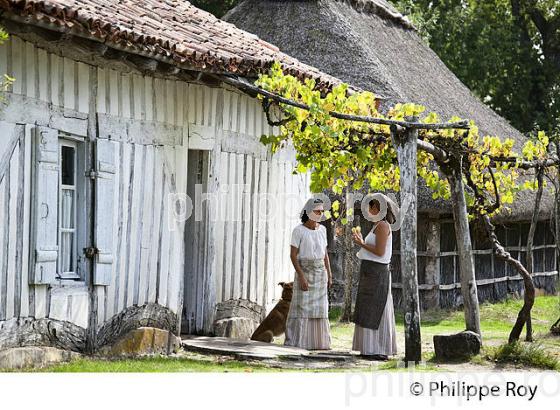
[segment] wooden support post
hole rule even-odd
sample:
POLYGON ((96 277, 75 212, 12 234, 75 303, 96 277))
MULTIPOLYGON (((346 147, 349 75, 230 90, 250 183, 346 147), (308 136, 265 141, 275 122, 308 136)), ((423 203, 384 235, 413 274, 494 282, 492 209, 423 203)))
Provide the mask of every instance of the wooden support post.
POLYGON ((463 298, 466 329, 481 335, 479 308, 471 239, 469 229, 469 225, 467 207, 465 198, 461 167, 461 159, 453 158, 446 170, 451 190, 451 196, 454 219, 460 276, 461 286, 461 290, 463 298))
POLYGON ((342 240, 343 262, 343 275, 345 279, 343 311, 340 321, 343 322, 348 322, 352 321, 352 300, 353 302, 352 293, 354 280, 355 266, 355 245, 352 239, 352 230, 354 226, 353 208, 354 204, 351 198, 351 194, 348 188, 345 195, 345 203, 346 215, 348 222, 343 228, 344 232, 342 240), (349 212, 353 212, 350 216, 349 212))
POLYGON ((391 133, 397 152, 397 156, 400 169, 400 191, 401 207, 407 203, 407 209, 402 209, 401 215, 402 221, 400 239, 400 249, 403 295, 403 301, 405 332, 405 363, 413 362, 418 363, 421 359, 420 307, 419 302, 417 258, 417 144, 418 132, 414 129, 407 129, 402 133, 398 133, 396 127, 391 127, 391 133))
MULTIPOLYGON (((97 93, 98 89, 97 72, 93 67, 90 70, 89 90, 90 88, 88 121, 87 132, 86 157, 86 169, 94 169, 94 164, 96 164, 97 152, 95 143, 99 135, 99 128, 97 112, 97 93)), ((98 320, 98 288, 95 284, 94 275, 94 266, 92 264, 87 267, 86 280, 88 285, 89 303, 89 310, 88 327, 86 333, 86 352, 92 354, 97 350, 98 346, 97 340, 98 320)), ((87 231, 88 243, 94 244, 96 238, 94 237, 96 216, 95 206, 88 207, 88 217, 90 221, 90 226, 87 231)), ((86 204, 95 204, 95 199, 98 194, 94 180, 88 179, 86 190, 86 204)))
MULTIPOLYGON (((534 262, 533 247, 535 232, 537 227, 541 201, 543 192, 543 186, 544 168, 536 168, 538 188, 535 199, 535 203, 528 236, 527 241, 527 249, 526 264, 529 274, 534 274, 534 262)), ((533 332, 531 314, 530 311, 526 324, 526 341, 531 342, 533 341, 533 332)))
MULTIPOLYGON (((560 165, 556 167, 556 174, 557 182, 555 193, 554 211, 555 231, 556 257, 556 261, 554 269, 560 270, 560 266, 557 264, 560 259, 560 186, 557 185, 560 184, 560 165)), ((555 142, 557 152, 560 152, 560 142, 555 142)))
POLYGON ((440 292, 439 288, 440 280, 440 258, 439 254, 440 250, 440 233, 441 226, 439 220, 434 218, 429 217, 427 223, 427 233, 426 254, 425 275, 426 285, 430 285, 434 287, 430 290, 426 290, 424 295, 425 309, 440 309, 440 292))

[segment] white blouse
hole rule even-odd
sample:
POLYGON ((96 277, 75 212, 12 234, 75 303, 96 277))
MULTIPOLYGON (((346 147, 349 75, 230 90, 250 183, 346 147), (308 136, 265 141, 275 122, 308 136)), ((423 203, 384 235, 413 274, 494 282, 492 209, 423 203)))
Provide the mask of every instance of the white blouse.
POLYGON ((327 241, 326 228, 322 225, 318 225, 317 229, 312 229, 308 228, 302 224, 300 224, 294 228, 292 232, 290 244, 298 249, 298 259, 323 259, 326 253, 327 241))
MULTIPOLYGON (((359 259, 364 259, 386 264, 390 263, 392 254, 392 232, 390 229, 386 244, 385 251, 382 256, 377 255, 369 251, 362 247, 359 250, 356 255, 359 259)), ((376 235, 374 232, 375 226, 368 234, 364 239, 364 242, 369 245, 375 246, 376 242, 376 235)))

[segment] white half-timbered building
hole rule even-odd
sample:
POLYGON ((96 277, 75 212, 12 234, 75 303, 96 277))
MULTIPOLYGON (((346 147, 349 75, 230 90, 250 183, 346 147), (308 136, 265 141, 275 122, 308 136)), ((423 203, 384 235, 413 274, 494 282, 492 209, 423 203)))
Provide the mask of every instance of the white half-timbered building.
POLYGON ((116 340, 127 331, 140 326, 153 326, 178 332, 212 334, 217 305, 228 300, 244 300, 268 310, 279 295, 278 281, 292 277, 287 250, 289 235, 298 218, 298 206, 293 200, 280 215, 265 219, 266 207, 256 194, 292 193, 304 200, 309 195, 307 175, 292 175, 295 156, 289 148, 273 155, 259 142, 260 135, 275 132, 268 124, 258 99, 226 84, 228 75, 251 81, 277 59, 288 71, 302 78, 311 76, 326 87, 335 80, 279 52, 275 47, 180 0, 88 0, 6 1, 0 2, 0 23, 11 36, 0 47, 0 73, 14 77, 0 109, 0 349, 24 345, 50 345, 78 351, 93 351, 116 340), (183 218, 189 207, 185 194, 194 199, 197 185, 206 193, 218 195, 220 199, 193 204, 193 218, 183 218))

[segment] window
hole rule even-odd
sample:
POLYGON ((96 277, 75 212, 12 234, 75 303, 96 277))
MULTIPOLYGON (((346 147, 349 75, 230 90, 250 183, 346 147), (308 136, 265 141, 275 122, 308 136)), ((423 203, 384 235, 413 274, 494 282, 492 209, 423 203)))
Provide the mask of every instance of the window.
POLYGON ((79 224, 79 214, 77 205, 81 197, 79 190, 80 188, 79 179, 80 173, 78 172, 80 162, 79 148, 81 144, 72 140, 61 139, 59 142, 59 164, 58 217, 58 248, 57 275, 59 279, 81 279, 80 270, 78 248, 79 236, 78 232, 79 224))
MULTIPOLYGON (((31 284, 59 284, 63 280, 85 280, 92 267, 92 261, 85 256, 85 249, 91 245, 91 204, 87 203, 91 187, 90 179, 85 174, 91 162, 87 157, 90 145, 84 138, 60 132, 59 130, 38 126, 33 128, 32 137, 34 143, 32 153, 33 170, 31 184, 32 188, 31 229, 32 264, 29 279, 31 284)), ((113 215, 104 208, 101 212, 104 215, 113 215)), ((106 155, 102 150, 101 155, 106 155)))

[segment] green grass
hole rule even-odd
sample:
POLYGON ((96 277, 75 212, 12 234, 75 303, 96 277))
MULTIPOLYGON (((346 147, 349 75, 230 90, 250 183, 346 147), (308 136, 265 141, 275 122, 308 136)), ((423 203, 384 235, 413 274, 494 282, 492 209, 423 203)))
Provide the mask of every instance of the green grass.
POLYGON ((339 319, 342 315, 342 307, 337 306, 330 309, 329 310, 329 319, 331 322, 338 321, 339 319))
MULTIPOLYGON (((480 306, 481 326, 483 341, 483 350, 481 354, 470 359, 469 364, 489 367, 496 362, 490 358, 495 348, 507 342, 512 326, 524 301, 516 299, 508 299, 502 302, 493 304, 485 303, 480 306)), ((560 299, 556 296, 538 296, 532 311, 533 332, 537 344, 529 344, 524 342, 525 333, 520 344, 524 346, 540 346, 540 349, 553 359, 560 360, 560 337, 550 335, 550 327, 560 316, 560 299)), ((465 329, 464 320, 464 314, 462 310, 428 310, 421 313, 421 328, 423 355, 423 360, 429 365, 436 365, 434 358, 432 342, 434 335, 457 333, 465 329)), ((331 335, 334 348, 346 348, 352 344, 353 328, 352 323, 342 323, 337 320, 341 314, 341 308, 331 311, 331 335)), ((402 351, 402 345, 404 321, 402 312, 396 311, 395 315, 398 335, 401 339, 399 346, 402 351)), ((540 368, 538 361, 532 364, 528 361, 525 365, 540 368)), ((390 368, 396 364, 386 365, 390 368)))
POLYGON ((144 358, 117 360, 93 359, 78 359, 68 363, 65 363, 41 369, 35 369, 32 371, 43 372, 58 372, 69 373, 80 372, 84 373, 95 372, 117 372, 122 373, 131 372, 135 373, 140 372, 237 372, 270 371, 275 370, 262 365, 232 360, 223 360, 219 361, 201 360, 186 358, 162 357, 148 357, 144 358))
POLYGON ((486 357, 493 362, 502 364, 507 363, 509 364, 529 366, 542 369, 552 370, 556 370, 560 371, 560 360, 551 354, 539 343, 533 343, 529 344, 520 342, 510 344, 506 343, 497 347, 487 349, 486 357))
MULTIPOLYGON (((493 304, 485 303, 480 306, 481 328, 484 341, 495 340, 499 341, 507 338, 524 301, 515 299, 508 299, 502 302, 493 304)), ((435 310, 422 312, 421 317, 422 332, 427 335, 451 333, 457 331, 464 330, 464 316, 463 311, 435 310)), ((556 296, 541 296, 536 298, 532 313, 532 321, 534 334, 541 336, 549 333, 550 327, 560 314, 560 299, 556 296)), ((403 314, 397 311, 396 316, 397 326, 403 326, 403 314)))
MULTIPOLYGON (((405 367, 404 368, 404 363, 399 360, 394 359, 380 364, 377 369, 381 371, 399 371, 406 372, 411 370, 405 367)), ((414 371, 431 372, 435 372, 442 371, 442 369, 437 367, 435 364, 429 361, 425 360, 425 361, 414 368, 414 371)))
MULTIPOLYGON (((170 373, 179 372, 200 373, 204 372, 219 373, 239 373, 288 372, 309 373, 330 372, 360 372, 377 370, 377 363, 373 363, 371 367, 347 367, 309 368, 301 367, 295 368, 274 366, 270 366, 257 362, 245 362, 227 358, 212 356, 200 356, 196 358, 158 356, 132 359, 117 359, 111 360, 99 358, 84 358, 39 369, 9 370, 8 372, 91 373, 170 373)), ((384 363, 380 365, 379 370, 391 370, 391 365, 384 363)), ((432 370, 431 366, 425 369, 432 370)))

